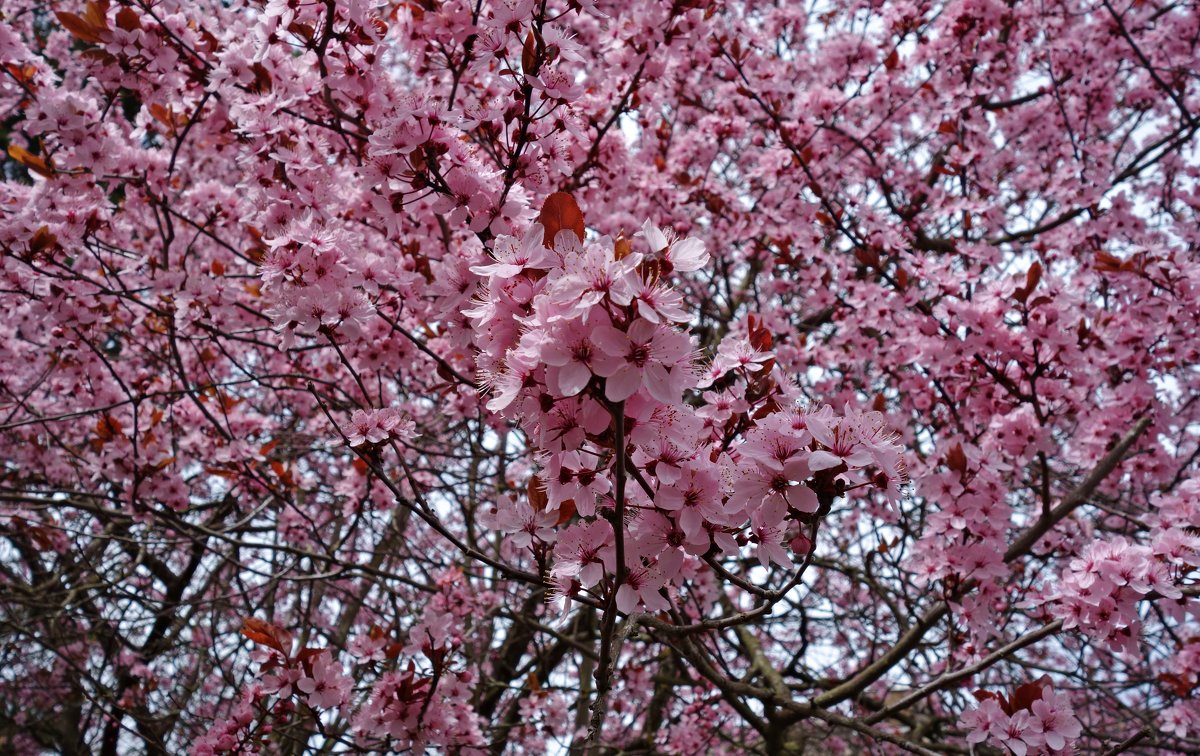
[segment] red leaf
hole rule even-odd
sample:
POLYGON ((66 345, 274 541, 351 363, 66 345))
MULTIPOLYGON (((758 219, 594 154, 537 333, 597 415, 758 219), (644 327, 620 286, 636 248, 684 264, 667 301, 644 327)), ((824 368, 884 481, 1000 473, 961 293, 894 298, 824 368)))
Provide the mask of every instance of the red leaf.
POLYGON ((10 144, 7 149, 8 155, 13 159, 20 163, 30 170, 48 178, 53 176, 53 166, 45 159, 39 156, 34 155, 24 148, 14 144, 10 144))
POLYGON ((1189 696, 1194 687, 1185 676, 1165 672, 1158 675, 1158 680, 1172 689, 1175 694, 1181 698, 1185 698, 1189 696))
POLYGON ((30 253, 36 255, 48 249, 51 249, 57 245, 57 236, 50 232, 47 226, 43 225, 34 233, 29 242, 29 249, 30 253))
POLYGON ((109 0, 96 0, 85 4, 84 20, 95 28, 107 31, 107 12, 110 4, 109 0))
POLYGON ((997 701, 1002 710, 1007 714, 1011 716, 1012 712, 1008 702, 1003 696, 993 692, 981 690, 975 690, 972 695, 979 701, 982 702, 985 700, 990 699, 997 701))
POLYGON ((1050 687, 1051 682, 1048 676, 1044 676, 1033 682, 1024 684, 1015 689, 1010 697, 1010 715, 1018 711, 1024 710, 1031 711, 1034 702, 1042 699, 1045 688, 1050 687))
POLYGON ((535 511, 540 512, 545 511, 548 501, 545 485, 537 475, 532 475, 527 485, 527 494, 530 504, 535 511))
POLYGON ((957 444, 950 449, 945 458, 945 462, 948 467, 961 475, 966 472, 968 461, 961 444, 957 444))
POLYGON ((98 437, 103 443, 111 440, 122 432, 122 426, 115 418, 108 414, 104 414, 97 422, 95 427, 95 431, 98 437))
POLYGON ((64 28, 79 40, 93 44, 103 44, 101 33, 108 30, 103 27, 97 28, 80 16, 70 12, 58 11, 55 15, 64 28))
POLYGON ((290 645, 291 639, 290 634, 285 630, 271 623, 251 617, 243 618, 242 635, 255 643, 267 646, 278 651, 286 657, 288 653, 286 646, 290 645))
POLYGON ((1039 261, 1034 261, 1027 271, 1025 285, 1015 290, 1013 294, 1014 299, 1024 304, 1040 281, 1042 276, 1042 267, 1039 261))
POLYGON ((531 28, 523 45, 521 62, 523 72, 530 75, 536 75, 540 62, 540 57, 539 52, 543 46, 539 38, 531 28))
POLYGON ((576 513, 576 507, 574 499, 565 499, 559 506, 559 516, 556 522, 556 527, 566 524, 576 513))
POLYGON ((124 7, 116 14, 116 22, 118 27, 126 31, 132 31, 136 29, 141 29, 140 19, 137 13, 128 7, 124 7))
POLYGON ((555 237, 560 230, 569 230, 574 232, 579 240, 583 241, 585 230, 584 219, 581 211, 575 200, 569 193, 561 192, 555 192, 546 199, 539 217, 539 221, 544 227, 544 244, 552 249, 555 237))
POLYGON ((756 350, 766 352, 771 350, 773 345, 773 337, 761 318, 757 318, 753 315, 750 315, 748 321, 748 335, 750 343, 756 350))
POLYGON ((306 670, 311 670, 311 663, 313 658, 327 650, 323 648, 305 647, 297 653, 295 658, 304 665, 306 670))

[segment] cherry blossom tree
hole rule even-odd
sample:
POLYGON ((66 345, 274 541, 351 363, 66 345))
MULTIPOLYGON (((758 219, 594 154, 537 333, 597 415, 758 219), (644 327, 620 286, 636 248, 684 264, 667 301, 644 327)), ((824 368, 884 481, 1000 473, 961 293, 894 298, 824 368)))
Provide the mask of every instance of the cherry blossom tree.
POLYGON ((1196 753, 1200 744, 1200 243, 1200 7, 1166 0, 813 0, 50 0, 0 3, 0 306, 0 751, 16 753, 832 753, 1196 753))

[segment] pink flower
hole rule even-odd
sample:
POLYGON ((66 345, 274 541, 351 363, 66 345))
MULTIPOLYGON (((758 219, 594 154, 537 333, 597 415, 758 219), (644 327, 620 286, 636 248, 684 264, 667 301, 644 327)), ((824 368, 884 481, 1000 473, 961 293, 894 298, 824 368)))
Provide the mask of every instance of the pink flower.
POLYGON ((658 283, 653 283, 639 279, 633 286, 634 300, 639 316, 655 324, 675 322, 680 323, 687 322, 692 315, 682 307, 683 297, 678 291, 658 283))
POLYGON ((580 393, 590 381, 593 375, 604 377, 611 376, 621 368, 621 360, 605 351, 596 347, 589 335, 578 323, 573 322, 558 329, 552 338, 547 339, 540 349, 541 358, 547 365, 559 368, 554 373, 554 379, 560 394, 569 397, 580 393))
POLYGON ((709 546, 709 537, 701 527, 697 535, 691 536, 682 529, 677 522, 657 511, 643 511, 637 521, 637 537, 645 554, 659 558, 660 569, 671 579, 678 572, 677 565, 664 565, 664 561, 670 561, 676 557, 664 557, 664 554, 672 553, 678 555, 678 560, 682 563, 683 549, 692 554, 703 554, 709 546))
POLYGON ((639 318, 624 332, 606 324, 596 327, 592 334, 592 341, 609 355, 623 359, 624 363, 606 379, 605 395, 610 401, 617 402, 627 399, 644 386, 652 397, 664 403, 675 404, 690 380, 692 346, 688 336, 639 318))
POLYGON ((793 566, 787 549, 782 545, 785 531, 781 524, 783 519, 767 505, 753 512, 751 519, 751 540, 756 543, 755 556, 764 567, 769 567, 772 562, 786 568, 793 566))
POLYGON ((558 518, 558 512, 553 510, 537 511, 525 499, 515 500, 510 497, 502 497, 497 504, 494 512, 481 514, 480 523, 485 527, 511 534, 508 540, 517 549, 527 549, 536 541, 540 543, 553 543, 558 535, 553 528, 558 518))
POLYGON ((275 695, 281 698, 290 698, 293 694, 293 689, 303 676, 302 670, 296 667, 288 666, 282 666, 277 668, 270 673, 263 675, 262 680, 264 691, 275 695))
POLYGON ((544 231, 542 225, 535 223, 528 230, 519 242, 512 236, 499 236, 493 246, 492 254, 496 262, 490 264, 471 266, 470 271, 478 275, 504 279, 508 279, 518 275, 528 269, 546 269, 557 261, 553 252, 545 248, 543 241, 544 231))
POLYGON ((1026 711, 1022 710, 1014 713, 1004 727, 992 731, 993 741, 1008 749, 1016 756, 1025 756, 1030 746, 1039 744, 1039 738, 1037 733, 1033 732, 1030 725, 1030 714, 1026 711))
POLYGON ((750 512, 774 502, 782 503, 784 512, 791 508, 803 513, 811 513, 817 511, 819 504, 815 493, 807 485, 797 482, 808 477, 808 469, 804 460, 794 459, 776 468, 754 462, 741 467, 741 476, 735 481, 729 504, 750 512))
POLYGON ((650 470, 661 483, 674 484, 680 477, 682 464, 694 457, 694 452, 688 453, 664 436, 658 436, 654 445, 639 445, 633 455, 633 461, 638 467, 650 470))
POLYGON ((616 595, 616 604, 619 611, 627 614, 633 612, 640 603, 648 611, 654 612, 670 610, 670 604, 659 592, 666 582, 661 572, 654 568, 642 566, 629 567, 624 581, 619 588, 616 595))
POLYGON ((639 234, 645 238, 652 252, 661 252, 663 260, 667 262, 671 270, 682 272, 691 272, 699 270, 708 264, 709 256, 702 241, 691 237, 680 240, 674 240, 672 232, 665 232, 648 221, 645 221, 639 234))
POLYGON ((770 353, 757 350, 749 341, 745 335, 723 339, 712 364, 705 370, 699 384, 699 388, 706 388, 733 370, 740 370, 746 372, 761 372, 765 364, 774 357, 770 353))
POLYGON ((340 664, 336 664, 327 650, 312 658, 312 675, 301 677, 295 686, 307 695, 310 703, 316 708, 325 709, 344 704, 353 682, 345 674, 340 664))
POLYGON ((599 434, 609 427, 611 416, 605 408, 596 401, 583 397, 578 399, 557 401, 552 409, 540 424, 540 445, 548 451, 554 453, 580 448, 589 434, 599 434))
POLYGON ((965 736, 968 743, 980 743, 997 736, 1006 730, 1009 722, 1009 717, 994 698, 984 698, 980 703, 978 708, 967 711, 962 716, 961 723, 971 731, 965 736))
POLYGON ((590 517, 595 514, 597 497, 608 493, 611 489, 611 484, 604 468, 597 468, 585 463, 580 452, 569 451, 549 456, 546 469, 547 495, 552 508, 557 509, 561 503, 569 499, 573 500, 578 511, 582 516, 590 517))
POLYGON ((722 521, 724 512, 721 501, 722 486, 719 477, 711 471, 688 466, 674 484, 660 486, 655 497, 655 504, 662 509, 674 513, 683 531, 690 540, 702 537, 707 542, 704 529, 704 521, 722 521))
POLYGON ((1181 701, 1161 712, 1160 717, 1162 724, 1163 731, 1168 734, 1173 734, 1179 737, 1186 737, 1195 726, 1200 718, 1198 710, 1194 702, 1190 701, 1181 701))
POLYGON ((837 467, 843 464, 852 469, 868 465, 872 460, 872 455, 862 446, 859 435, 851 422, 843 421, 836 421, 831 424, 816 416, 808 418, 807 425, 813 437, 828 449, 814 451, 809 460, 809 466, 814 472, 837 467))
POLYGON ((699 416, 711 420, 715 423, 723 423, 735 413, 745 412, 749 406, 745 399, 734 394, 730 388, 720 392, 712 391, 705 391, 702 395, 705 404, 695 412, 699 416))
POLYGON ((633 300, 635 282, 639 279, 636 271, 642 257, 635 252, 619 260, 615 259, 611 239, 604 243, 591 243, 584 249, 572 234, 560 232, 560 236, 573 243, 557 244, 556 248, 563 256, 563 275, 555 281, 550 292, 550 301, 567 309, 556 314, 556 318, 580 317, 586 322, 590 316, 592 308, 606 299, 619 306, 627 306, 633 300))
POLYGON ((558 542, 554 548, 555 564, 551 574, 561 579, 577 578, 583 587, 590 587, 599 582, 606 570, 612 572, 614 563, 612 542, 613 534, 611 526, 604 521, 595 520, 572 525, 560 533, 558 542))
POLYGON ((1032 714, 1031 729, 1037 733, 1041 733, 1046 745, 1053 750, 1061 750, 1080 736, 1082 729, 1080 722, 1074 717, 1069 701, 1063 696, 1046 687, 1043 691, 1041 699, 1033 702, 1031 709, 1032 714))
POLYGON ((406 439, 411 438, 414 428, 412 421, 407 419, 395 407, 369 411, 357 410, 352 414, 350 422, 342 427, 342 431, 347 437, 349 445, 353 447, 368 444, 378 444, 390 438, 406 439))

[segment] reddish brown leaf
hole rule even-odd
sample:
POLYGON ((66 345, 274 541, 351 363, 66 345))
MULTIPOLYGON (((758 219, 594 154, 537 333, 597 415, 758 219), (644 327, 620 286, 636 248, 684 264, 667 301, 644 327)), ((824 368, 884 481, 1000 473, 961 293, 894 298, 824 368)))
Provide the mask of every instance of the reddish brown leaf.
POLYGON ((1034 702, 1042 699, 1044 689, 1051 685, 1050 677, 1044 676, 1033 682, 1024 684, 1016 688, 1010 696, 1010 715, 1021 710, 1031 711, 1034 702))
POLYGON ((548 196, 539 215, 539 221, 544 229, 544 244, 552 249, 554 240, 560 230, 572 230, 580 241, 584 238, 585 227, 583 215, 576 201, 568 192, 556 192, 548 196))
POLYGON ((99 439, 104 442, 111 440, 122 432, 122 427, 120 423, 109 414, 105 414, 96 422, 95 431, 99 439))
POLYGON ((51 163, 42 157, 34 155, 24 148, 14 144, 10 144, 7 149, 7 152, 10 157, 23 165, 27 168, 43 176, 48 178, 53 176, 53 167, 51 163))
POLYGON ((243 618, 242 635, 260 645, 264 645, 276 650, 285 656, 289 655, 287 647, 291 641, 290 634, 285 630, 271 623, 252 617, 243 618))
POLYGON ((38 254, 46 250, 51 249, 57 245, 57 237, 49 231, 48 227, 43 225, 34 233, 29 242, 29 249, 32 254, 38 254))
POLYGON ((172 110, 157 103, 151 103, 148 109, 151 115, 156 119, 173 130, 176 124, 174 115, 172 110))
POLYGON ((981 690, 975 690, 972 695, 979 701, 983 702, 984 700, 991 699, 996 701, 1005 713, 1011 716, 1012 712, 1010 708, 1009 703, 1005 697, 993 692, 981 690))
POLYGON ((235 480, 241 476, 237 471, 225 469, 213 466, 209 466, 204 468, 206 473, 224 478, 228 480, 235 480))
POLYGON ((576 514, 576 507, 574 499, 566 499, 559 505, 559 516, 556 522, 556 527, 564 525, 576 514))
POLYGON ((540 60, 539 51, 541 45, 533 30, 529 30, 523 46, 521 63, 523 72, 530 75, 536 75, 540 60))
POLYGON ((124 7, 116 14, 116 23, 119 28, 126 31, 132 31, 136 29, 141 29, 140 17, 132 8, 124 7))
POLYGON ((1109 253, 1102 251, 1098 251, 1095 256, 1096 264, 1097 269, 1106 272, 1116 272, 1121 270, 1123 262, 1121 259, 1109 253))
POLYGON ((1013 294, 1014 299, 1024 304, 1040 281, 1042 276, 1042 267, 1039 261, 1034 261, 1027 271, 1025 285, 1015 290, 1013 294))
POLYGON ((757 318, 751 314, 748 320, 748 334, 750 343, 756 350, 765 352, 771 350, 773 345, 773 337, 761 318, 757 318))
POLYGON ((110 4, 110 0, 95 0, 85 4, 84 20, 95 28, 102 30, 107 31, 107 14, 110 4))
POLYGON ((945 458, 946 466, 960 474, 966 473, 968 461, 960 442, 950 449, 945 458))
POLYGON ((529 480, 527 486, 527 494, 529 502, 533 509, 538 512, 545 511, 548 501, 545 485, 537 475, 533 475, 529 480))
POLYGON ((104 27, 96 27, 83 18, 76 14, 59 10, 55 14, 62 26, 75 37, 84 42, 92 44, 102 44, 103 40, 100 34, 108 30, 104 27))
POLYGON ((1170 688, 1175 694, 1181 698, 1185 698, 1189 696, 1194 687, 1189 681, 1187 677, 1171 673, 1163 672, 1158 677, 1159 681, 1170 688))
POLYGON ((254 85, 249 89, 257 94, 263 94, 270 91, 273 85, 272 78, 268 70, 260 63, 256 63, 251 66, 251 70, 255 76, 254 85))
POLYGON ((37 88, 33 81, 38 69, 33 65, 23 65, 11 63, 5 65, 5 70, 20 84, 36 92, 37 88))
POLYGON ((305 647, 297 653, 295 658, 303 664, 307 670, 311 670, 311 664, 314 657, 327 650, 325 648, 305 647))

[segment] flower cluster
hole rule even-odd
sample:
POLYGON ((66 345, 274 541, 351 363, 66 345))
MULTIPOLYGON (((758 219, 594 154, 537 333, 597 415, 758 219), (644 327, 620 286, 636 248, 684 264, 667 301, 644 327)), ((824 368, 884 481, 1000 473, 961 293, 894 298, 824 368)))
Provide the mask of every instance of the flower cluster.
MULTIPOLYGON (((251 735, 259 715, 256 705, 262 694, 261 688, 252 685, 240 696, 227 716, 211 723, 207 731, 193 744, 191 752, 194 756, 216 756, 224 754, 253 754, 259 752, 251 735)), ((271 725, 264 725, 257 731, 265 735, 271 732, 271 725)))
POLYGON ((447 673, 442 679, 420 674, 412 663, 403 671, 385 672, 373 687, 370 697, 354 718, 353 727, 363 744, 378 740, 391 741, 394 748, 420 753, 431 747, 438 750, 482 746, 486 743, 471 707, 473 673, 469 671, 447 673))
POLYGON ((255 652, 261 663, 263 693, 273 695, 282 700, 287 700, 299 695, 310 706, 318 710, 334 709, 348 703, 352 680, 346 674, 342 666, 333 660, 332 654, 327 649, 305 648, 290 656, 272 647, 255 652))
MULTIPOLYGON (((670 586, 706 555, 738 556, 747 547, 762 565, 792 566, 792 555, 810 552, 818 521, 835 497, 855 487, 872 486, 892 496, 903 477, 897 447, 880 413, 804 406, 788 382, 778 379, 766 331, 755 318, 720 344, 710 365, 702 368, 696 342, 681 326, 690 319, 670 276, 701 269, 709 259, 701 241, 677 238, 647 222, 639 234, 646 247, 637 250, 633 240, 605 237, 583 240, 581 215, 574 226, 533 224, 523 238, 498 237, 490 261, 470 268, 483 279, 476 302, 466 311, 477 331, 478 364, 492 395, 487 407, 518 423, 540 454, 540 471, 527 501, 502 496, 485 522, 510 534, 509 546, 554 558, 549 578, 560 597, 603 592, 607 576, 623 575, 614 597, 621 612, 667 610, 670 586), (616 531, 607 521, 619 504, 626 509, 621 532, 626 564, 617 566, 616 531), (618 494, 619 466, 629 484, 618 494)), ((547 201, 578 212, 569 196, 547 201)))
POLYGON ((406 417, 397 408, 385 408, 372 411, 356 410, 346 424, 341 429, 351 447, 380 444, 390 439, 406 440, 412 437, 414 428, 412 420, 406 417))
POLYGON ((1189 560, 1194 562, 1200 540, 1181 531, 1175 530, 1160 533, 1149 546, 1133 544, 1123 537, 1089 543, 1070 564, 1051 596, 1051 613, 1064 620, 1065 629, 1077 628, 1097 642, 1135 652, 1141 624, 1138 614, 1138 602, 1152 593, 1171 600, 1183 596, 1172 575, 1173 565, 1189 560))
POLYGON ((486 744, 480 721, 473 708, 472 694, 479 677, 474 669, 457 669, 455 658, 462 644, 461 632, 471 617, 483 610, 488 599, 487 594, 469 591, 460 570, 446 570, 436 581, 437 591, 420 620, 407 631, 407 643, 386 644, 382 632, 356 644, 362 662, 407 657, 409 661, 403 668, 383 672, 371 687, 369 697, 353 716, 352 725, 359 746, 375 752, 387 741, 395 749, 424 752, 428 747, 439 751, 481 747, 486 744))
POLYGON ((966 739, 968 743, 980 743, 986 741, 1006 749, 1016 756, 1068 753, 1070 745, 1081 735, 1082 729, 1067 698, 1050 688, 1047 678, 1041 681, 1021 686, 1007 699, 995 693, 980 691, 975 694, 980 701, 979 707, 963 714, 961 722, 971 730, 966 739))
POLYGON ((322 332, 330 336, 340 334, 343 339, 359 337, 372 311, 372 306, 363 290, 365 282, 362 274, 352 268, 343 249, 351 242, 342 231, 333 229, 309 214, 289 221, 274 237, 262 240, 268 250, 262 263, 261 271, 265 292, 273 303, 267 312, 283 335, 283 344, 290 346, 297 335, 312 336, 322 332))

